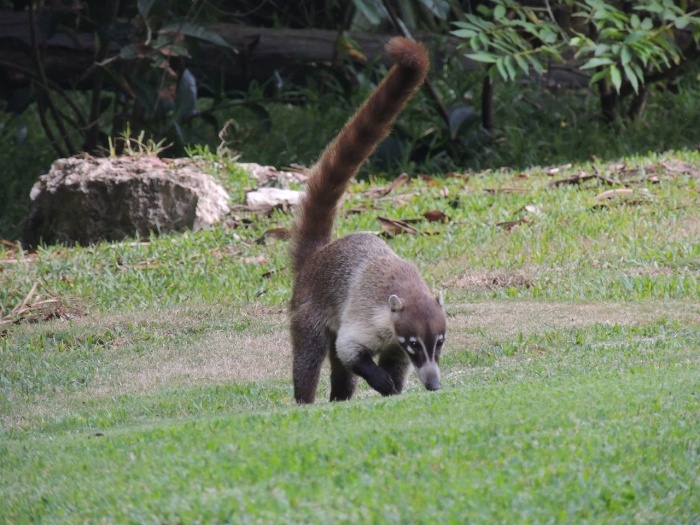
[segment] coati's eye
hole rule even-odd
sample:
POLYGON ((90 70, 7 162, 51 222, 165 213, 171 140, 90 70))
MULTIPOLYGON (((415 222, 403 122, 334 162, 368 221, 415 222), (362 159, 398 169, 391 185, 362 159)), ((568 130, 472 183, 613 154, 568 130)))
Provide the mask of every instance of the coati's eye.
POLYGON ((444 336, 440 336, 437 340, 435 346, 435 351, 438 356, 439 354, 442 349, 444 345, 444 336))
POLYGON ((417 340, 412 338, 408 343, 406 350, 411 354, 415 354, 416 351, 420 349, 420 344, 417 340))

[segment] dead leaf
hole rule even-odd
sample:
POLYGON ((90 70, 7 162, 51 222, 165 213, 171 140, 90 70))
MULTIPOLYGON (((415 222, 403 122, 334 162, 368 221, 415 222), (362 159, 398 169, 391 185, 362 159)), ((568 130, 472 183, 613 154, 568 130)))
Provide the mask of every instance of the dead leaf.
POLYGON ((384 197, 401 185, 405 183, 410 179, 407 173, 402 173, 387 186, 383 187, 375 187, 365 191, 363 195, 374 198, 384 197))
POLYGON ((279 240, 287 240, 290 238, 291 234, 289 229, 284 227, 279 227, 270 229, 269 229, 262 234, 255 242, 258 244, 264 244, 268 239, 279 240))
POLYGON ((350 215, 363 213, 369 211, 376 211, 378 208, 373 205, 369 206, 362 205, 360 206, 354 207, 347 210, 346 209, 345 216, 350 215))
POLYGON ((377 218, 381 226, 383 231, 388 235, 393 236, 404 233, 412 234, 416 234, 419 232, 404 221, 400 220, 395 220, 379 216, 377 218))
POLYGON ((571 177, 564 179, 560 179, 553 181, 548 184, 548 187, 551 188, 557 187, 563 185, 570 185, 579 184, 586 181, 596 178, 596 175, 588 174, 581 170, 579 173, 571 177))
POLYGON ((439 186, 441 186, 441 182, 433 177, 426 174, 420 174, 419 176, 421 180, 422 180, 430 185, 439 186))
POLYGON ((606 190, 595 197, 595 201, 602 201, 613 198, 617 196, 626 196, 634 194, 636 190, 625 188, 620 188, 616 189, 606 190))
POLYGON ((673 159, 673 160, 661 163, 661 166, 667 171, 678 173, 687 173, 696 176, 700 175, 700 166, 687 162, 673 159))
POLYGON ((500 227, 510 232, 516 227, 522 224, 526 224, 530 221, 523 217, 516 220, 502 222, 495 225, 498 227, 500 227))
POLYGON ((572 168, 572 164, 568 164, 557 166, 551 166, 544 168, 544 172, 549 176, 553 176, 559 173, 564 170, 572 168))
POLYGON ((423 216, 430 222, 439 222, 446 223, 451 221, 450 217, 443 213, 437 210, 432 210, 424 213, 423 216))
POLYGON ((270 270, 262 274, 262 278, 265 279, 269 278, 278 273, 284 270, 286 268, 281 268, 280 270, 276 269, 270 270))
POLYGON ((391 196, 387 196, 376 199, 379 201, 393 201, 395 207, 402 206, 406 204, 415 197, 419 195, 418 193, 409 193, 405 194, 400 194, 391 196))

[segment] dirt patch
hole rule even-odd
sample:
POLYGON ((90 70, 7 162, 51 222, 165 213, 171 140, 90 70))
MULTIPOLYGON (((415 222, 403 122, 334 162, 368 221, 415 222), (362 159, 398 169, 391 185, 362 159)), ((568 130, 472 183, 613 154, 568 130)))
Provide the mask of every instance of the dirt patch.
MULTIPOLYGON (((118 345, 113 344, 101 351, 104 357, 98 374, 86 389, 63 396, 59 393, 23 408, 21 413, 9 418, 4 424, 10 426, 20 426, 43 414, 60 412, 69 406, 89 400, 116 395, 152 395, 169 388, 203 385, 274 381, 291 381, 291 348, 288 332, 286 312, 279 308, 254 307, 246 310, 212 305, 199 307, 185 307, 147 312, 125 313, 101 318, 91 317, 73 321, 73 325, 83 325, 81 329, 93 332, 133 323, 158 333, 158 337, 166 334, 162 342, 140 344, 137 339, 143 334, 142 327, 123 334, 118 345), (197 329, 192 344, 183 343, 180 337, 197 329)), ((448 351, 477 351, 496 341, 560 328, 592 326, 597 323, 643 326, 664 319, 675 320, 686 326, 700 326, 700 302, 656 301, 621 303, 608 302, 583 304, 548 302, 499 300, 470 303, 448 304, 448 351)), ((319 399, 327 398, 328 368, 322 374, 319 399)), ((463 369, 444 370, 445 377, 452 377, 467 372, 463 369)), ((359 397, 375 395, 363 386, 358 392, 359 397)), ((412 374, 410 384, 419 389, 412 374)), ((51 322, 36 328, 50 328, 51 322)))
POLYGON ((532 286, 534 279, 534 273, 522 271, 485 272, 471 271, 462 274, 447 284, 460 288, 464 288, 474 292, 512 287, 517 288, 523 287, 528 288, 532 286))
MULTIPOLYGON (((288 380, 291 376, 291 346, 288 333, 286 313, 280 309, 267 309, 253 314, 259 319, 264 318, 264 325, 254 323, 242 330, 211 330, 191 345, 173 344, 163 345, 136 356, 129 356, 120 373, 102 376, 94 385, 100 394, 111 395, 127 392, 145 394, 168 386, 276 380, 288 380)), ((566 327, 584 327, 599 323, 626 325, 644 325, 664 318, 677 320, 682 323, 700 324, 700 304, 678 302, 602 303, 581 304, 523 301, 491 301, 448 305, 450 349, 478 348, 490 339, 566 327)), ((191 325, 199 315, 184 319, 176 315, 172 321, 184 325, 191 325)), ((241 312, 231 317, 233 323, 252 314, 241 312)), ((168 322, 161 316, 159 322, 168 322)))
POLYGON ((449 315, 448 324, 450 348, 478 348, 490 339, 511 337, 519 333, 528 334, 559 328, 576 327, 581 328, 599 323, 625 326, 644 325, 664 319, 676 320, 682 324, 700 325, 700 303, 691 303, 675 301, 617 302, 602 302, 583 304, 524 301, 491 301, 456 305, 448 310, 449 315))

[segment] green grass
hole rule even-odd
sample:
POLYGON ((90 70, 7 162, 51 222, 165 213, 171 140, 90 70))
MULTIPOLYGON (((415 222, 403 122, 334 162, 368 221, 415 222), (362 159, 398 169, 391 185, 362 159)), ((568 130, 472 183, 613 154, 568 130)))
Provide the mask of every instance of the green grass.
MULTIPOLYGON (((362 384, 356 399, 344 404, 327 404, 328 372, 323 373, 317 406, 297 408, 292 399, 290 349, 285 308, 291 294, 286 242, 256 243, 268 228, 290 225, 291 215, 282 213, 203 231, 86 247, 42 247, 35 255, 0 246, 0 313, 7 317, 36 284, 27 323, 0 325, 0 519, 9 523, 360 523, 494 523, 694 523, 700 516, 700 457, 700 285, 699 152, 679 151, 626 159, 626 171, 605 162, 570 167, 552 177, 544 169, 491 171, 407 183, 379 201, 362 193, 383 181, 353 184, 338 221, 339 233, 380 229, 377 215, 406 220, 436 209, 450 216, 450 223, 414 223, 422 235, 399 235, 387 241, 398 254, 416 261, 431 287, 446 290, 449 320, 448 343, 442 363, 444 391, 428 394, 413 377, 402 396, 385 400, 362 384), (645 191, 630 199, 596 200, 609 186, 593 181, 574 186, 549 187, 553 179, 571 177, 581 171, 642 181, 630 185, 645 191), (38 299, 58 299, 75 317, 43 322, 38 299), (376 209, 345 216, 345 210, 362 205, 376 209), (526 219, 511 229, 501 224, 526 219)), ((218 173, 238 200, 249 181, 238 173, 218 173)))
MULTIPOLYGON (((695 348, 683 353, 694 360, 694 367, 675 365, 677 348, 659 328, 644 334, 609 328, 621 336, 653 337, 666 359, 629 358, 629 352, 572 343, 558 348, 556 357, 541 357, 546 374, 512 371, 493 381, 471 376, 435 395, 417 391, 393 399, 367 399, 339 405, 299 409, 287 406, 240 408, 161 422, 156 416, 146 422, 113 428, 101 426, 6 440, 0 449, 2 511, 10 523, 96 521, 142 523, 182 522, 261 523, 350 523, 463 522, 688 523, 700 513, 697 497, 700 459, 698 369, 698 336, 685 333, 681 340, 695 348), (606 366, 590 369, 591 354, 613 354, 603 359, 606 366)), ((196 393, 172 392, 170 396, 196 399, 196 393)), ((264 389, 252 395, 265 398, 264 389)))

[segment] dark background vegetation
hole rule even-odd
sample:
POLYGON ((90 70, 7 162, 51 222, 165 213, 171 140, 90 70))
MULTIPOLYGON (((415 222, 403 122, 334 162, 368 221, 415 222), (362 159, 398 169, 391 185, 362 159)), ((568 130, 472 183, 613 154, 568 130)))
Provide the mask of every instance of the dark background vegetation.
POLYGON ((56 158, 85 152, 95 155, 120 154, 126 136, 142 136, 164 146, 161 155, 186 155, 194 146, 238 152, 243 160, 275 165, 310 164, 386 70, 380 47, 392 35, 412 36, 427 43, 434 61, 429 83, 397 123, 394 134, 382 144, 369 169, 390 178, 403 171, 436 173, 507 166, 514 168, 612 158, 670 149, 697 148, 700 141, 699 1, 601 2, 597 1, 341 0, 286 2, 268 0, 232 1, 153 0, 0 0, 0 233, 0 238, 17 239, 27 210, 31 185, 56 158))

